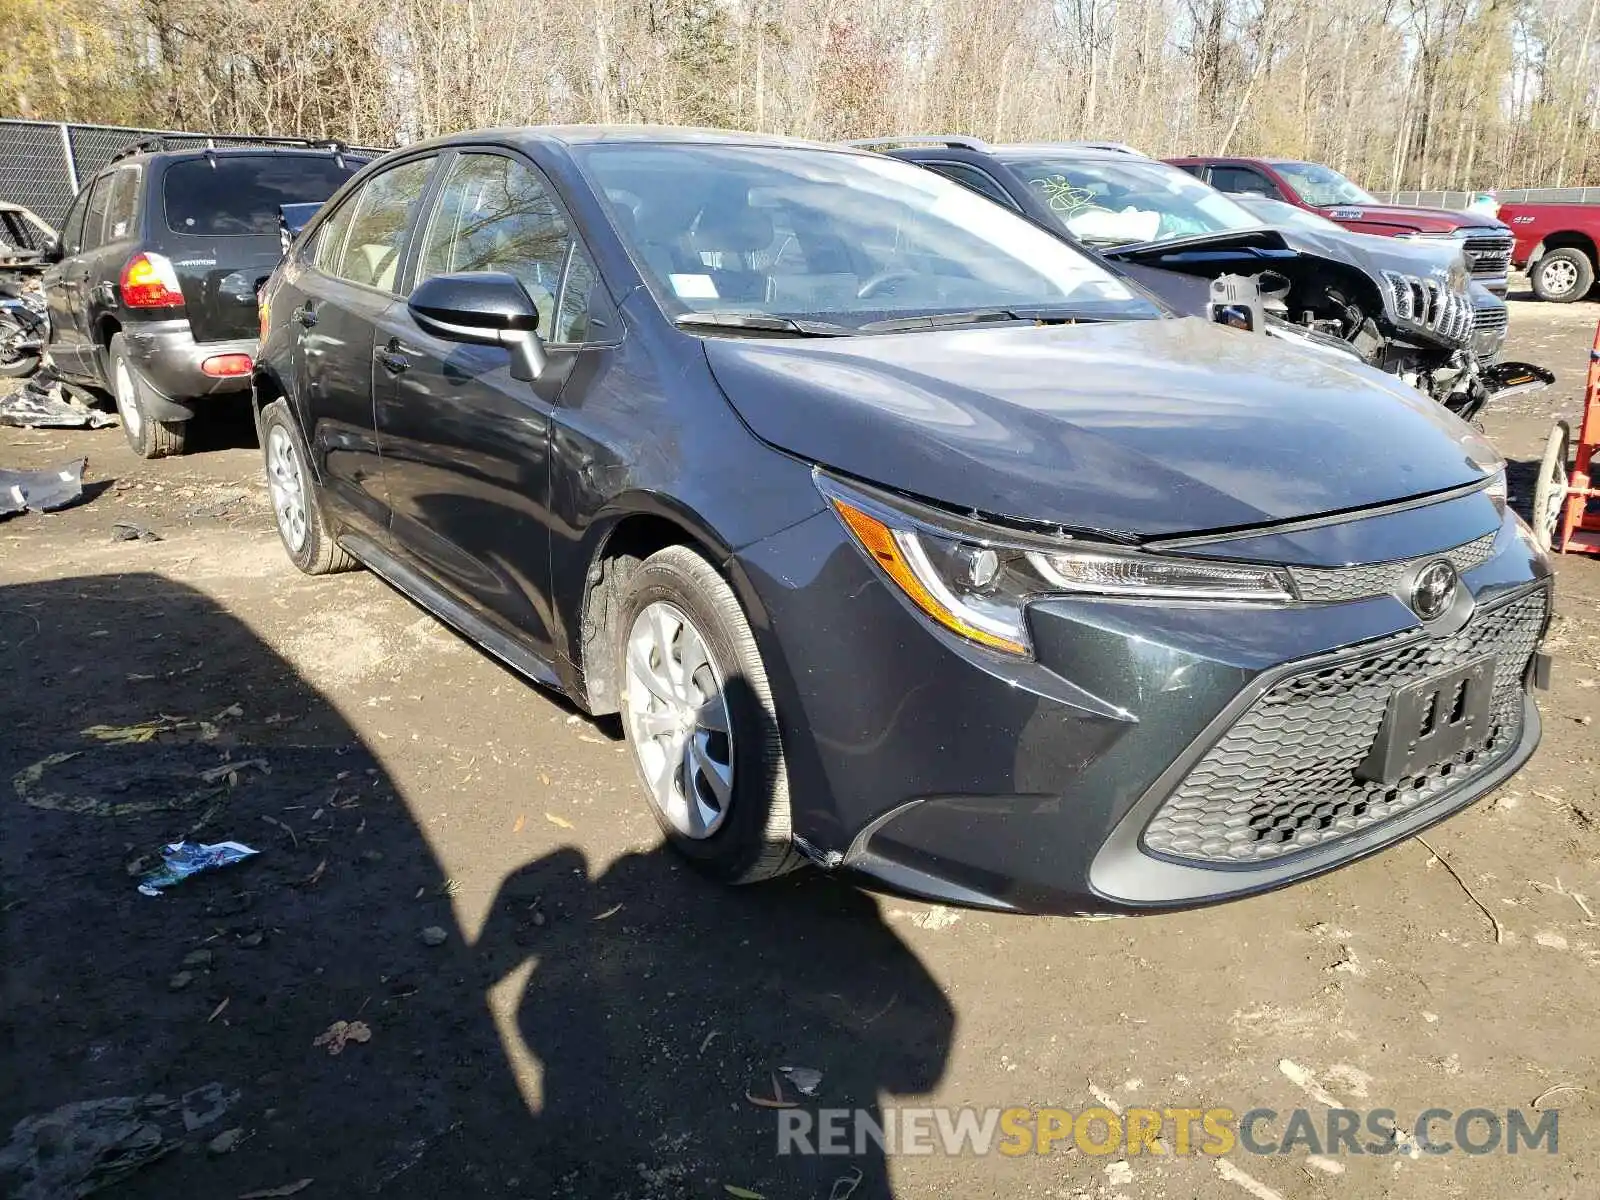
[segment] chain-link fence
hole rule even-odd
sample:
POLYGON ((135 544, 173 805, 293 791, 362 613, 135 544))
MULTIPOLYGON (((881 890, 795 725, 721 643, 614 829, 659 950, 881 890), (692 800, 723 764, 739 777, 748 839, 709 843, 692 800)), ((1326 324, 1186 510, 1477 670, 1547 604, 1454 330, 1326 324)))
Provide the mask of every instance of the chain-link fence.
MULTIPOLYGON (((167 149, 259 145, 305 144, 293 139, 5 119, 0 119, 0 200, 25 206, 58 227, 79 187, 124 148, 147 139, 160 138, 167 149)), ((374 157, 386 151, 369 147, 351 147, 352 152, 374 157)))
MULTIPOLYGON (((1541 203, 1600 204, 1600 187, 1566 187, 1561 188, 1495 189, 1493 194, 1502 204, 1541 203)), ((1418 207, 1463 210, 1481 193, 1451 190, 1376 192, 1373 196, 1382 203, 1418 207)))

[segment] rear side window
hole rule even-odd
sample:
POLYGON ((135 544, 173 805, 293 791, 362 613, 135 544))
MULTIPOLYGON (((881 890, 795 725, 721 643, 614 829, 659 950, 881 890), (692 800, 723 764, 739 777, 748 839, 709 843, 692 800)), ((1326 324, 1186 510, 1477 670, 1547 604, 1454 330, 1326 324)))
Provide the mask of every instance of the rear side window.
POLYGON ((363 163, 347 160, 343 165, 332 155, 251 155, 232 157, 198 158, 177 162, 167 167, 162 187, 167 226, 180 234, 215 236, 277 235, 280 205, 326 201, 363 163))
POLYGON ((103 232, 106 211, 109 205, 113 177, 106 175, 96 179, 93 183, 84 224, 82 236, 81 249, 85 251, 93 250, 103 244, 103 232))
POLYGON ((127 240, 135 235, 140 187, 142 173, 140 167, 123 167, 114 174, 106 213, 103 240, 107 244, 127 240))
POLYGON ((937 172, 993 200, 1016 210, 1017 205, 992 177, 978 168, 962 163, 941 161, 928 164, 937 172))
POLYGON ((335 217, 335 222, 343 222, 345 209, 350 212, 348 233, 336 253, 330 244, 326 257, 319 242, 318 267, 351 282, 393 293, 407 228, 426 187, 434 159, 425 158, 398 165, 372 177, 335 217))

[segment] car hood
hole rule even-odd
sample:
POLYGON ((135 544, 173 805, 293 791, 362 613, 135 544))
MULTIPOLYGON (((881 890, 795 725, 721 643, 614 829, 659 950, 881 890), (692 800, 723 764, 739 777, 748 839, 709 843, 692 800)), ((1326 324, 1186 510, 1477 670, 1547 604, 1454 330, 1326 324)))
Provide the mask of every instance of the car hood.
POLYGON ((1422 232, 1446 232, 1460 228, 1493 228, 1502 224, 1497 218, 1484 214, 1430 208, 1375 204, 1330 205, 1314 210, 1335 221, 1359 221, 1364 223, 1387 224, 1400 228, 1422 232))
MULTIPOLYGON (((1461 247, 1453 241, 1438 242, 1412 241, 1354 232, 1265 226, 1257 228, 1200 235, 1160 242, 1116 247, 1102 251, 1104 256, 1118 262, 1162 269, 1194 270, 1194 264, 1227 252, 1259 256, 1263 270, 1287 252, 1357 268, 1373 281, 1391 319, 1395 316, 1389 289, 1382 282, 1384 271, 1433 279, 1448 285, 1455 267, 1455 286, 1465 291, 1469 273, 1461 247)), ((1245 269, 1236 263, 1228 265, 1230 270, 1245 269)))
POLYGON ((1018 326, 800 341, 710 337, 703 342, 711 371, 734 407, 756 434, 776 447, 857 478, 958 508, 1021 521, 1145 537, 1254 526, 1386 503, 1478 481, 1500 464, 1494 448, 1420 393, 1358 363, 1345 364, 1195 318, 1049 326, 1018 326))

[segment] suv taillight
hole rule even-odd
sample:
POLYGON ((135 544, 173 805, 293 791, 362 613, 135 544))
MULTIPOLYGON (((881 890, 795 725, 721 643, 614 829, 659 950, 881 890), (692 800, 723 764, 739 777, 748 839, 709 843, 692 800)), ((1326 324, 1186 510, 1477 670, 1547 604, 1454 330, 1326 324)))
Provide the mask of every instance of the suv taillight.
POLYGON ((124 305, 133 308, 181 307, 185 303, 178 278, 172 263, 163 255, 143 251, 131 258, 125 266, 120 277, 120 291, 124 305))

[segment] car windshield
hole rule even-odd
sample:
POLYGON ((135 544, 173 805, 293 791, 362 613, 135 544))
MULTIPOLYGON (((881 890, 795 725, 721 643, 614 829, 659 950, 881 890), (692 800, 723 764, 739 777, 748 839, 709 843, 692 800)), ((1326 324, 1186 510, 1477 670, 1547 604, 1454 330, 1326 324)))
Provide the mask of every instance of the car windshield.
POLYGON ((816 148, 687 143, 674 145, 599 143, 575 148, 587 173, 603 194, 621 238, 663 308, 683 324, 710 316, 757 315, 745 328, 774 328, 780 320, 813 322, 844 333, 883 321, 980 313, 988 317, 1136 318, 1160 316, 1162 310, 1102 265, 1019 216, 927 170, 890 158, 816 148))
POLYGON ((1072 236, 1090 245, 1107 246, 1160 241, 1183 237, 1258 228, 1262 223, 1224 194, 1175 167, 1143 158, 1073 158, 1062 155, 1009 158, 1006 163, 1040 195, 1055 217, 1072 236))
POLYGON ((1291 184, 1304 202, 1319 207, 1338 205, 1377 203, 1375 198, 1333 169, 1320 164, 1291 162, 1273 164, 1274 169, 1291 184))

